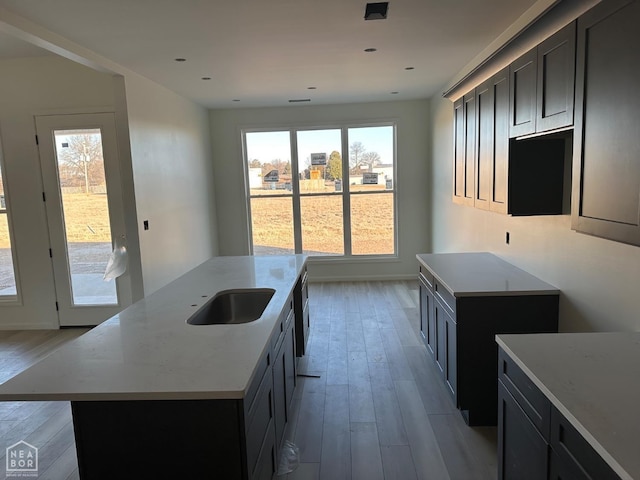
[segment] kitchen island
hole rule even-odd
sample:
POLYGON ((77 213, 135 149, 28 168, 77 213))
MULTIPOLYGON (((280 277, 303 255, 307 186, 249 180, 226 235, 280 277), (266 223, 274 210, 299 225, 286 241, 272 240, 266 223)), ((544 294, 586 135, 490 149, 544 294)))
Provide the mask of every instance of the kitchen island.
POLYGON ((494 255, 486 252, 466 252, 462 253, 418 254, 420 301, 420 332, 428 354, 434 362, 452 400, 468 425, 497 425, 497 389, 496 366, 498 352, 495 342, 495 334, 503 333, 557 332, 560 290, 494 255))
POLYGON ((537 478, 542 479, 640 479, 640 457, 638 449, 638 437, 640 433, 640 332, 608 332, 519 335, 497 335, 497 342, 500 348, 499 377, 499 479, 537 478))
POLYGON ((295 382, 294 288, 306 268, 306 255, 258 257, 217 257, 206 262, 98 326, 0 386, 0 400, 71 400, 81 479, 116 478, 271 478, 295 382), (274 289, 273 295, 259 319, 248 323, 224 325, 191 325, 185 322, 221 291, 255 289, 274 289))

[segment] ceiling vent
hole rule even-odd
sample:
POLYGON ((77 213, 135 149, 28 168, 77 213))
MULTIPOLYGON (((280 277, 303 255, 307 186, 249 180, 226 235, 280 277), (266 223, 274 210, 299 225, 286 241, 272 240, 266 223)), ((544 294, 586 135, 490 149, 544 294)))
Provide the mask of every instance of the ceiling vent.
POLYGON ((364 18, 366 20, 374 20, 385 19, 387 18, 387 14, 389 2, 378 2, 376 3, 367 3, 364 18))

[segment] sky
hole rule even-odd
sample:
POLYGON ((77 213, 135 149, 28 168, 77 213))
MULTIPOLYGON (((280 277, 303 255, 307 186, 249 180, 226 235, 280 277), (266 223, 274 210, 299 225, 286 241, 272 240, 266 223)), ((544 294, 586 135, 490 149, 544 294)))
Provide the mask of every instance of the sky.
MULTIPOLYGON (((246 133, 248 156, 249 160, 258 159, 263 163, 278 159, 288 162, 291 157, 288 131, 275 131, 273 132, 250 132, 246 133)), ((308 165, 308 159, 311 153, 326 153, 328 158, 333 150, 339 151, 344 158, 348 157, 348 152, 341 152, 341 136, 340 129, 322 129, 320 130, 301 130, 297 131, 298 151, 298 157, 303 166, 308 165)), ((369 152, 377 152, 381 158, 381 163, 393 163, 393 126, 383 126, 381 127, 365 127, 349 128, 348 133, 349 145, 356 141, 360 141, 369 152)))

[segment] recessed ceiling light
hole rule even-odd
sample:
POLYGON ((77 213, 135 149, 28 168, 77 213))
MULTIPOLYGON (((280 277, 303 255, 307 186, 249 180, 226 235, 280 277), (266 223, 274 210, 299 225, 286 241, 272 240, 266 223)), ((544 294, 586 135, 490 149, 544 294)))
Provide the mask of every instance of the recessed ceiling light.
POLYGON ((405 70, 413 70, 416 68, 414 67, 405 67, 405 70))
POLYGON ((231 101, 236 102, 240 102, 240 99, 234 99, 231 101))
POLYGON ((318 88, 314 86, 310 86, 306 88, 309 90, 314 90, 318 88))
POLYGON ((205 80, 211 80, 211 77, 203 77, 200 79, 205 80))
POLYGON ((389 2, 378 2, 374 3, 367 3, 366 6, 364 18, 366 20, 373 20, 386 19, 387 17, 388 6, 389 2))
POLYGON ((309 102, 312 100, 310 99, 289 99, 288 102, 291 103, 296 103, 309 102))
POLYGON ((187 60, 184 58, 175 58, 175 61, 178 62, 184 62, 187 60))
POLYGON ((376 48, 367 48, 363 51, 368 53, 375 52, 378 50, 376 48))

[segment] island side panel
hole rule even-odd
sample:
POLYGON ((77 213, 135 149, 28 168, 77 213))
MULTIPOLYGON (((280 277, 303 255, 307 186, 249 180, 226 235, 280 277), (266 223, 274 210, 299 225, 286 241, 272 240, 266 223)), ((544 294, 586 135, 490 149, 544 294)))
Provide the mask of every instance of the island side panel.
POLYGON ((558 331, 559 295, 523 295, 521 296, 496 296, 462 297, 457 299, 457 362, 458 406, 469 425, 497 425, 497 381, 498 347, 495 341, 495 335, 505 333, 550 333, 558 331))
POLYGON ((247 473, 241 468, 244 464, 240 424, 242 408, 241 402, 236 400, 191 400, 185 401, 164 400, 134 401, 71 401, 80 479, 85 480, 111 480, 115 478, 183 478, 186 471, 190 478, 211 478, 240 479, 247 478, 247 473))

